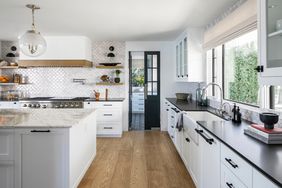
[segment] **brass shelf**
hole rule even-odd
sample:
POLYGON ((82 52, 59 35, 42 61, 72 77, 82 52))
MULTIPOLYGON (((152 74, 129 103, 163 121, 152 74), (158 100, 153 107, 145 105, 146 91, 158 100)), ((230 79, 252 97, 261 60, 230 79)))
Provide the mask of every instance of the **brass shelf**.
POLYGON ((18 66, 1 66, 0 69, 18 69, 20 67, 18 66))
POLYGON ((124 85, 124 83, 114 83, 108 82, 110 83, 104 82, 106 83, 102 82, 98 82, 100 83, 96 83, 96 85, 105 86, 117 86, 124 85))

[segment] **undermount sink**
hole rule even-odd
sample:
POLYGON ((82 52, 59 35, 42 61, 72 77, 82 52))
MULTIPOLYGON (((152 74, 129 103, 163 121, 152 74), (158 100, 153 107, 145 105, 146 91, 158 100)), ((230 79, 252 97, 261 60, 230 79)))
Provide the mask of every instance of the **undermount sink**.
POLYGON ((209 122, 214 121, 223 121, 225 120, 209 112, 204 111, 194 112, 188 111, 187 113, 187 117, 188 116, 194 120, 195 121, 205 121, 209 122))

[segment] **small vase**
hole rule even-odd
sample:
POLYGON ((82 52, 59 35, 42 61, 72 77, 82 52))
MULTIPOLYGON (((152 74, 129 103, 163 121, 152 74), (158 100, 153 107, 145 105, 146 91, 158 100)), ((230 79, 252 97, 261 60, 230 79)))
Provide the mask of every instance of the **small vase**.
POLYGON ((115 78, 114 79, 115 84, 116 83, 120 83, 120 79, 121 78, 117 77, 115 78))

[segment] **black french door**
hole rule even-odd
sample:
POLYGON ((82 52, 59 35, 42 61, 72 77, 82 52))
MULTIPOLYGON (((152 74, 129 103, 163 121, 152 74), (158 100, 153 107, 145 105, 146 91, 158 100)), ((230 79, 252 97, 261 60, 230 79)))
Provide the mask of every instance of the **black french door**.
POLYGON ((144 52, 144 61, 145 65, 144 76, 145 86, 144 90, 145 114, 145 130, 149 130, 153 128, 160 128, 160 52, 153 51, 151 52, 144 52))

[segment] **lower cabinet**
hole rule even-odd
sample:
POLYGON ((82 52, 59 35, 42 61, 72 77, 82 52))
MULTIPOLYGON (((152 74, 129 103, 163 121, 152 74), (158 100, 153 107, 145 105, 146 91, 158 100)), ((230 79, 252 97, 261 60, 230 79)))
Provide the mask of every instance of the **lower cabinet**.
POLYGON ((280 187, 276 185, 270 181, 263 175, 260 172, 255 169, 253 169, 253 188, 278 188, 280 187))
POLYGON ((16 149, 16 159, 19 163, 16 164, 17 169, 16 177, 17 183, 21 183, 21 186, 16 184, 16 187, 27 188, 51 188, 61 188, 69 186, 66 181, 62 181, 68 176, 68 169, 67 171, 68 161, 65 159, 69 159, 68 158, 67 136, 64 130, 32 130, 26 129, 24 130, 16 131, 16 146, 21 147, 16 149))
POLYGON ((183 133, 183 150, 182 152, 183 158, 182 158, 184 163, 186 167, 186 168, 190 168, 191 164, 191 154, 190 156, 191 149, 191 139, 188 134, 183 133))
POLYGON ((10 162, 6 162, 0 161, 0 187, 3 188, 14 188, 14 166, 13 161, 10 162))
POLYGON ((221 187, 224 188, 246 188, 248 187, 244 185, 224 164, 221 164, 221 187))
POLYGON ((201 159, 201 187, 205 188, 212 187, 217 188, 215 187, 220 187, 220 141, 216 139, 216 138, 212 136, 204 130, 201 130, 198 132, 200 136, 199 141, 199 145, 201 153, 200 156, 201 156, 200 161, 201 159))

